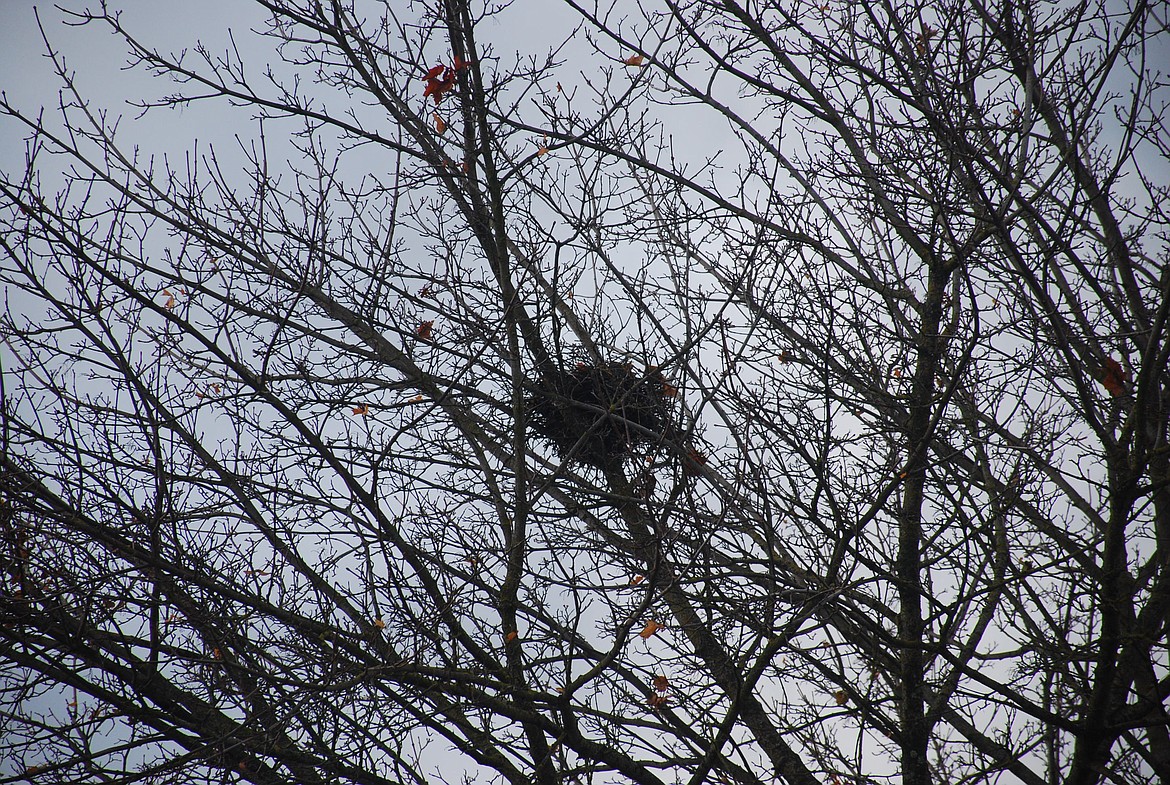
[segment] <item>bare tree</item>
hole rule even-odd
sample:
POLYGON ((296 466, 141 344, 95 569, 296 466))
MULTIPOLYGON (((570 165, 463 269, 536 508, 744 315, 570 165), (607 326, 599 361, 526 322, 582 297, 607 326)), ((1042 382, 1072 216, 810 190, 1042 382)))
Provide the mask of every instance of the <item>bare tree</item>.
POLYGON ((27 134, 27 167, 0 177, 5 313, 0 629, 4 729, 0 781, 337 783, 532 782, 742 783, 1151 782, 1170 780, 1170 485, 1170 255, 1167 244, 1166 7, 1156 3, 762 3, 706 0, 563 4, 576 15, 574 35, 513 54, 504 28, 516 14, 551 14, 551 4, 259 0, 279 61, 258 68, 249 50, 160 52, 106 10, 70 16, 120 35, 135 67, 171 84, 144 111, 235 106, 256 130, 238 149, 193 149, 182 166, 160 164, 88 101, 55 50, 64 99, 53 113, 0 102, 4 120, 27 134))

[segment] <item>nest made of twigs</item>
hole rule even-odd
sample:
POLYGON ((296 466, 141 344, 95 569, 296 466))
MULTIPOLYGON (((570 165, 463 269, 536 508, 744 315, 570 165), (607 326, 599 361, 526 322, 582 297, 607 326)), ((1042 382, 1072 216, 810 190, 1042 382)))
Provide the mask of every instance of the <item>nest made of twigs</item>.
POLYGON ((607 362, 599 364, 579 362, 544 373, 539 382, 539 390, 528 397, 530 427, 553 446, 562 458, 603 467, 619 462, 639 445, 655 442, 672 424, 671 397, 676 393, 656 368, 639 374, 630 363, 607 362))

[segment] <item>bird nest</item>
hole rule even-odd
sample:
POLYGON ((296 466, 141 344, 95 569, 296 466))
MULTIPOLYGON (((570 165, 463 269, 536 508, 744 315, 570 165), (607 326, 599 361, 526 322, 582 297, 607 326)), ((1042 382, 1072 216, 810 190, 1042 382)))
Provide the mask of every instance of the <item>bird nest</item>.
POLYGON ((530 395, 527 401, 531 428, 550 443, 564 460, 575 460, 601 467, 611 466, 630 454, 637 446, 657 441, 672 423, 670 398, 678 393, 666 383, 658 369, 650 369, 644 374, 636 372, 630 363, 612 363, 592 364, 580 362, 570 367, 561 367, 541 377, 538 391, 530 395))

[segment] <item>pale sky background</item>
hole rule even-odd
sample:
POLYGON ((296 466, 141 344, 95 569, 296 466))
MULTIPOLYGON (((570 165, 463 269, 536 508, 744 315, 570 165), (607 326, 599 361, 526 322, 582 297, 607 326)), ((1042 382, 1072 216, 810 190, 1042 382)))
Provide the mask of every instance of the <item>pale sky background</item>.
MULTIPOLYGON (((151 152, 176 154, 191 149, 194 141, 233 144, 232 131, 251 137, 256 127, 246 121, 250 111, 229 110, 221 101, 199 103, 197 120, 169 111, 155 112, 144 121, 132 120, 138 113, 128 100, 167 93, 169 83, 138 70, 127 71, 124 47, 119 39, 97 23, 80 29, 60 23, 67 17, 53 3, 40 0, 0 0, 0 88, 14 105, 31 113, 39 106, 55 107, 59 88, 37 21, 37 11, 54 47, 62 53, 83 94, 112 117, 123 114, 122 141, 138 141, 151 152)), ((229 28, 255 75, 276 57, 263 57, 269 42, 250 32, 264 21, 268 12, 248 0, 110 0, 111 8, 122 9, 122 23, 144 43, 172 53, 201 41, 212 53, 225 51, 231 43, 229 28)), ((491 42, 506 66, 516 55, 542 55, 566 38, 580 18, 558 0, 516 0, 505 12, 484 22, 478 38, 491 42)), ((692 151, 698 160, 721 146, 726 125, 703 112, 706 122, 687 122, 691 108, 676 106, 668 114, 677 149, 692 151)), ((602 64, 579 35, 580 43, 561 52, 567 68, 557 74, 569 88, 574 74, 593 74, 602 64)), ((7 122, 0 125, 0 166, 11 172, 23 169, 23 136, 7 122)), ((57 0, 67 8, 99 7, 100 0, 57 0)), ((612 56, 624 55, 615 48, 612 56)))
MULTIPOLYGON (((220 102, 200 103, 196 120, 174 112, 157 112, 144 121, 129 122, 138 112, 126 101, 144 96, 158 96, 167 91, 167 83, 139 71, 126 71, 124 47, 118 38, 97 24, 82 29, 61 24, 66 17, 53 3, 42 0, 0 0, 0 89, 15 106, 30 112, 40 106, 55 107, 59 86, 37 25, 37 10, 55 48, 64 54, 67 66, 76 73, 78 86, 95 107, 108 111, 111 117, 123 115, 123 141, 137 141, 153 153, 188 152, 195 142, 233 145, 232 132, 251 137, 255 129, 247 123, 248 112, 231 111, 220 102)), ((110 7, 121 9, 124 25, 146 43, 167 51, 176 51, 200 41, 213 52, 223 51, 230 45, 229 28, 245 57, 262 53, 268 44, 250 32, 267 16, 265 10, 246 0, 110 0, 110 7)), ((524 54, 540 53, 557 44, 572 28, 577 16, 557 0, 516 0, 502 16, 485 22, 479 38, 491 40, 506 63, 518 50, 524 54)), ((674 106, 666 116, 678 151, 698 158, 723 146, 720 139, 726 129, 708 113, 701 114, 705 121, 688 123, 686 108, 674 106)), ((9 123, 0 123, 0 167, 12 172, 23 170, 24 147, 21 133, 9 123)), ((567 49, 565 75, 595 70, 600 64, 586 54, 583 46, 567 49)), ((1170 70, 1170 34, 1150 52, 1153 67, 1170 70)), ((100 0, 57 0, 68 8, 100 7, 100 0)), ((256 75, 269 58, 253 57, 250 65, 256 75)), ((1170 177, 1169 170, 1154 179, 1170 177)), ((1116 2, 1119 11, 1128 4, 1116 2)))
MULTIPOLYGON (((144 92, 159 93, 163 82, 136 71, 126 72, 124 47, 118 39, 96 24, 81 29, 60 24, 66 17, 56 5, 72 9, 99 7, 100 0, 60 0, 56 3, 30 0, 0 0, 0 88, 19 106, 31 107, 54 102, 58 85, 37 22, 37 12, 55 48, 66 55, 67 64, 77 72, 80 86, 106 109, 131 112, 120 100, 144 92)), ((268 16, 266 10, 247 0, 109 0, 110 8, 121 9, 126 29, 141 34, 141 41, 172 52, 201 40, 213 53, 229 46, 228 28, 235 32, 235 42, 245 54, 261 51, 264 45, 251 31, 268 16)), ((556 44, 558 34, 569 31, 576 15, 556 0, 519 0, 497 20, 485 21, 485 31, 507 61, 507 40, 516 42, 511 50, 540 51, 556 44)))
MULTIPOLYGON (((46 45, 37 24, 37 11, 55 49, 63 54, 67 68, 75 72, 78 87, 96 109, 106 110, 111 118, 122 115, 128 120, 138 113, 127 101, 145 95, 157 95, 166 91, 165 83, 140 71, 127 71, 124 44, 99 24, 78 28, 61 24, 66 17, 54 4, 24 0, 0 0, 0 88, 12 104, 31 113, 40 105, 51 111, 57 105, 60 83, 46 54, 46 45)), ((197 2, 120 0, 112 5, 126 9, 123 18, 128 29, 141 32, 144 41, 175 50, 201 40, 214 50, 227 47, 226 26, 231 25, 239 30, 238 41, 254 37, 244 31, 259 17, 253 4, 234 0, 201 0, 197 2)), ((204 117, 197 123, 167 124, 162 112, 143 123, 121 123, 128 139, 140 141, 154 152, 186 150, 195 134, 208 134, 223 126, 204 117), (191 133, 187 139, 163 138, 184 125, 191 133)), ((0 124, 0 165, 12 172, 23 169, 24 146, 21 131, 8 122, 0 124)), ((66 0, 60 4, 74 9, 98 4, 66 0)))

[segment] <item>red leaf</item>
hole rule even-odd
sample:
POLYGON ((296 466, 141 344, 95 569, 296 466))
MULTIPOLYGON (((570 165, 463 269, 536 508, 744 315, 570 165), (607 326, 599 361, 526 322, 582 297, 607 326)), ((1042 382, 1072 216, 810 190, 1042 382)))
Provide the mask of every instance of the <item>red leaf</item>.
POLYGON ((436 90, 433 97, 436 105, 438 105, 442 99, 443 96, 455 86, 455 79, 454 72, 449 72, 441 84, 439 89, 436 90))
POLYGON ((683 463, 682 471, 684 477, 691 477, 698 476, 702 473, 699 467, 701 467, 707 464, 707 457, 695 448, 689 448, 683 463))
POLYGON ((456 73, 459 68, 467 66, 459 60, 456 67, 449 67, 441 64, 430 69, 422 79, 427 83, 422 97, 433 97, 437 106, 444 95, 456 86, 456 73))
POLYGON ((639 67, 643 66, 644 59, 642 55, 636 54, 630 56, 623 60, 623 63, 628 66, 639 67))
POLYGON ((1112 358, 1106 358, 1103 368, 1099 371, 1098 380, 1112 396, 1116 397, 1125 393, 1127 384, 1130 380, 1129 372, 1116 360, 1112 358))
POLYGON ((416 329, 416 335, 422 340, 426 341, 432 338, 434 320, 428 320, 426 321, 422 321, 416 329))

